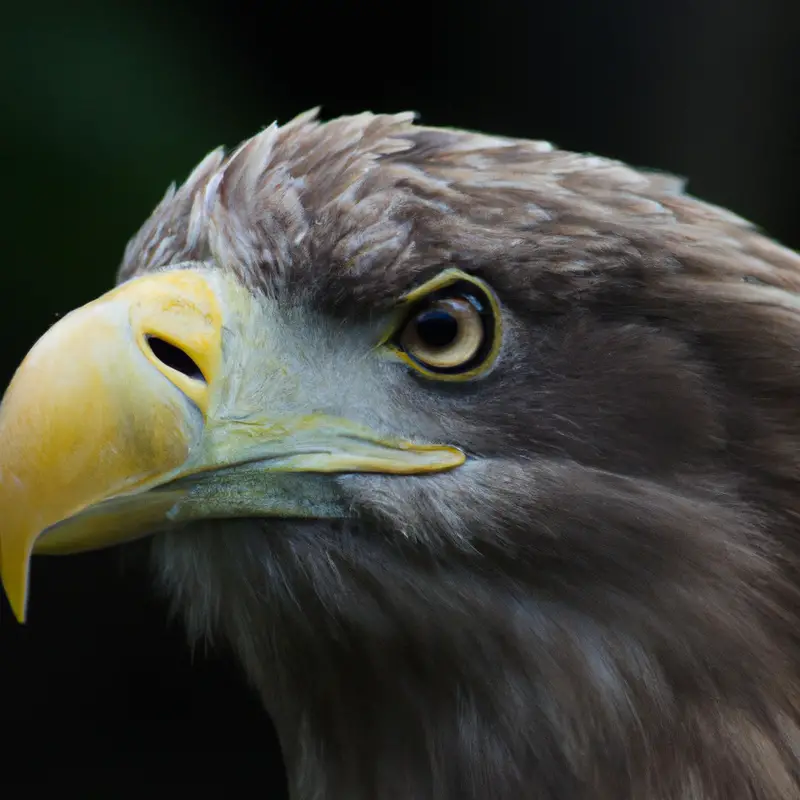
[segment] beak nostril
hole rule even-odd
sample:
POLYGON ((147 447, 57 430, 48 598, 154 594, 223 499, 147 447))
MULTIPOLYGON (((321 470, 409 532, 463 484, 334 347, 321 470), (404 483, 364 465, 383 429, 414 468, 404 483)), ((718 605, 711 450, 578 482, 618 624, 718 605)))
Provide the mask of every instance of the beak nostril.
POLYGON ((197 364, 185 351, 161 338, 151 335, 146 335, 146 341, 154 356, 165 365, 192 379, 207 382, 205 377, 197 364))

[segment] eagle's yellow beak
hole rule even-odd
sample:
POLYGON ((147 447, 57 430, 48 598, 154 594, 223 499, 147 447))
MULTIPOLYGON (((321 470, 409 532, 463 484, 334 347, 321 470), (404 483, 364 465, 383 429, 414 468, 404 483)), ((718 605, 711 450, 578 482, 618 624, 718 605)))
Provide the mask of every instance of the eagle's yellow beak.
MULTIPOLYGON (((179 269, 134 279, 63 318, 36 343, 17 371, 0 405, 0 576, 17 619, 25 618, 30 557, 34 552, 61 553, 97 548, 143 535, 189 519, 216 516, 320 516, 337 513, 334 493, 297 496, 284 485, 270 491, 270 473, 279 484, 284 473, 375 472, 418 473, 448 469, 463 463, 464 455, 456 448, 388 440, 353 422, 323 415, 275 418, 267 408, 243 418, 219 403, 231 370, 243 365, 226 365, 226 353, 237 352, 237 325, 232 323, 260 302, 231 279, 213 270, 179 269)), ((304 483, 293 484, 302 495, 304 483)))

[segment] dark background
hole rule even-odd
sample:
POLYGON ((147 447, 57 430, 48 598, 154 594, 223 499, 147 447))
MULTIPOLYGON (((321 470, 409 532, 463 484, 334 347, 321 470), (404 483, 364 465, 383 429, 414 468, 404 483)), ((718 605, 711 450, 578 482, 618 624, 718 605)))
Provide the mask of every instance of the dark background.
MULTIPOLYGON (((322 105, 325 118, 351 112, 417 110, 424 122, 555 141, 563 147, 607 155, 689 176, 692 192, 738 211, 790 245, 800 246, 800 171, 795 160, 800 131, 800 4, 795 0, 679 0, 668 3, 638 0, 432 0, 431 4, 330 2, 323 3, 106 0, 18 2, 0 11, 0 140, 3 164, 0 275, 0 389, 33 342, 60 315, 110 288, 123 247, 173 179, 182 179, 205 153, 219 144, 231 146, 276 119, 283 122, 310 106, 322 105)), ((0 789, 48 782, 87 796, 117 797, 144 783, 219 787, 276 798, 283 796, 280 754, 268 721, 226 652, 189 651, 179 625, 168 623, 166 608, 149 594, 141 547, 66 558, 34 561, 29 625, 17 627, 3 599, 0 622, 0 789)))

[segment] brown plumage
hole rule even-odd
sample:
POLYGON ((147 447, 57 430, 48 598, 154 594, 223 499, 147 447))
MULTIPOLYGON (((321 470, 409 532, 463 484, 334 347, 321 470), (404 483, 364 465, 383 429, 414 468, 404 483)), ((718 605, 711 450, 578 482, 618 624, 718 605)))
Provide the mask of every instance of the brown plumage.
POLYGON ((313 113, 260 133, 228 157, 212 152, 178 191, 171 190, 126 251, 120 279, 183 262, 209 262, 233 273, 315 345, 299 352, 335 414, 372 415, 393 434, 455 444, 470 456, 466 467, 432 476, 343 475, 335 479, 351 513, 345 521, 233 520, 201 523, 153 538, 157 578, 186 618, 191 635, 230 641, 278 727, 293 797, 299 800, 690 800, 789 800, 800 796, 800 622, 797 590, 800 532, 800 259, 734 215, 685 195, 680 180, 532 142, 414 126, 410 115, 349 117, 320 125, 313 113), (499 297, 505 333, 498 361, 487 375, 461 383, 428 381, 397 363, 370 364, 363 332, 405 292, 450 266, 480 277, 499 297))

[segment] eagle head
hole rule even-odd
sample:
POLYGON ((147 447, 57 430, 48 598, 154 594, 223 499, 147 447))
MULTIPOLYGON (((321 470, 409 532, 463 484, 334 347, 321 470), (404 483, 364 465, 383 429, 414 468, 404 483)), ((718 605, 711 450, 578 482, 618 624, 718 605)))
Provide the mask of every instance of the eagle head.
POLYGON ((236 652, 278 729, 293 798, 362 800, 575 800, 784 799, 800 797, 800 605, 797 590, 800 533, 800 259, 732 214, 684 195, 681 180, 535 142, 417 126, 410 115, 356 115, 321 124, 313 112, 264 130, 231 153, 209 153, 180 188, 172 187, 127 248, 114 290, 60 320, 31 348, 0 405, 0 572, 11 605, 24 618, 31 555, 89 550, 151 534, 155 581, 184 616, 190 635, 226 640, 236 652))

